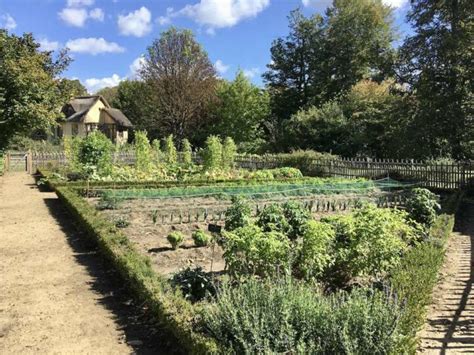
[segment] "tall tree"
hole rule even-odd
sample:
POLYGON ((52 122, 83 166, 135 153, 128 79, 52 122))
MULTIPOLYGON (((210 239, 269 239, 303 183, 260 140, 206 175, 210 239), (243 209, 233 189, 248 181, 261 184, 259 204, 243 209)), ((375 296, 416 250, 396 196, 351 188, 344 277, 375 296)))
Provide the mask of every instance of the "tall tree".
POLYGON ((160 38, 156 39, 148 49, 144 64, 140 74, 143 79, 152 87, 152 92, 159 111, 159 115, 157 124, 165 130, 165 134, 173 134, 179 142, 186 136, 191 136, 193 132, 203 124, 208 116, 208 104, 215 99, 216 73, 214 68, 202 46, 196 41, 192 32, 188 30, 180 30, 173 27, 161 34, 160 38))
POLYGON ((213 111, 215 118, 214 130, 212 133, 221 135, 223 137, 232 137, 239 148, 245 151, 254 152, 258 150, 259 146, 263 144, 262 129, 262 124, 269 114, 269 96, 267 92, 252 84, 240 69, 233 81, 223 81, 219 83, 217 90, 217 102, 213 111))
POLYGON ((474 102, 474 60, 472 43, 474 36, 474 2, 470 0, 450 0, 444 1, 422 0, 413 0, 408 19, 414 28, 414 35, 406 39, 401 49, 401 60, 399 70, 401 82, 408 85, 417 100, 417 112, 414 124, 418 133, 418 142, 427 148, 430 156, 452 155, 457 158, 474 158, 474 124, 473 120, 474 102))
POLYGON ((87 95, 87 90, 78 79, 72 79, 62 78, 58 80, 58 86, 59 94, 64 103, 68 102, 71 98, 78 96, 83 96, 87 95))
POLYGON ((383 80, 391 71, 394 55, 394 51, 391 45, 395 35, 392 26, 391 9, 383 4, 381 0, 335 0, 324 16, 315 15, 309 18, 304 17, 299 10, 292 11, 289 18, 290 34, 284 39, 280 38, 273 43, 271 50, 272 62, 268 66, 269 70, 263 75, 272 95, 272 120, 267 124, 276 135, 276 144, 280 147, 285 146, 284 122, 294 113, 311 105, 319 106, 343 94, 361 79, 383 80))
POLYGON ((118 88, 118 86, 113 86, 115 87, 106 87, 101 89, 94 94, 99 95, 100 95, 105 98, 106 101, 113 106, 113 103, 117 96, 118 88))
POLYGON ((0 146, 0 150, 5 149, 15 135, 28 135, 39 129, 48 129, 53 125, 60 114, 60 110, 63 103, 58 92, 58 82, 54 79, 70 64, 66 52, 61 52, 57 60, 53 59, 51 52, 45 52, 39 51, 40 45, 36 42, 31 34, 20 36, 10 35, 6 30, 0 30, 0 146))

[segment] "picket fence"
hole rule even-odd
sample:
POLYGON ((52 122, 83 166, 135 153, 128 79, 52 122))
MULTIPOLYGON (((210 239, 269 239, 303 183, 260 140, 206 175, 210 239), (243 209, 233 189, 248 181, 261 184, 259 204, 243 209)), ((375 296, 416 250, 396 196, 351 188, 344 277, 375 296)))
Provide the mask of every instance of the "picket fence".
MULTIPOLYGON (((474 161, 464 161, 448 163, 428 162, 406 159, 397 160, 395 159, 341 158, 334 159, 320 158, 298 160, 294 160, 276 155, 253 156, 238 155, 235 161, 237 167, 254 170, 259 169, 268 169, 289 166, 298 168, 306 175, 311 176, 334 177, 346 177, 350 178, 363 177, 371 179, 376 179, 387 177, 397 180, 414 182, 423 187, 452 190, 462 188, 474 188, 474 161)), ((27 171, 33 173, 39 168, 50 168, 67 164, 64 153, 52 153, 28 152, 26 156, 27 162, 27 171)), ((135 156, 133 152, 121 152, 114 154, 114 164, 121 164, 130 165, 135 163, 135 156)), ((199 162, 199 157, 195 156, 195 160, 199 162)))

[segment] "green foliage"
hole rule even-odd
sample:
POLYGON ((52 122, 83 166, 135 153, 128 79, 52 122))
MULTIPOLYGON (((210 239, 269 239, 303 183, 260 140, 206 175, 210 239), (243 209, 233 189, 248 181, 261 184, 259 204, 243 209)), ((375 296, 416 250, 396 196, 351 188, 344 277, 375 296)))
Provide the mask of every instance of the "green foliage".
POLYGON ((101 95, 108 103, 112 105, 112 104, 116 99, 118 91, 118 86, 115 86, 111 87, 106 87, 101 89, 94 94, 99 95, 101 95))
POLYGON ((73 98, 79 96, 85 96, 88 94, 86 89, 78 79, 72 79, 63 78, 58 81, 58 86, 59 94, 63 103, 63 104, 68 102, 73 98))
POLYGON ((218 136, 211 135, 206 139, 205 146, 202 152, 203 165, 205 170, 210 171, 216 170, 222 166, 222 155, 223 157, 222 150, 223 152, 221 140, 218 136))
POLYGON ((167 237, 168 242, 169 242, 174 250, 178 249, 181 244, 182 244, 184 240, 184 236, 181 232, 175 231, 173 232, 171 232, 167 237))
POLYGON ((290 227, 288 235, 291 239, 295 239, 303 234, 303 231, 308 221, 311 217, 311 214, 308 209, 307 209, 299 203, 294 201, 288 201, 282 205, 283 213, 290 227))
POLYGON ((190 166, 193 164, 192 155, 192 149, 191 144, 188 139, 184 138, 182 141, 181 145, 182 163, 186 166, 190 166))
POLYGON ((251 208, 245 200, 241 197, 237 196, 233 196, 231 199, 232 204, 225 212, 225 229, 228 231, 232 231, 238 228, 245 227, 250 223, 251 217, 251 208))
POLYGON ((156 165, 158 165, 161 161, 163 157, 163 154, 161 150, 160 144, 160 140, 156 139, 155 138, 152 142, 151 147, 152 151, 153 159, 156 165))
POLYGON ((72 171, 80 170, 79 155, 79 151, 80 143, 82 138, 77 137, 65 136, 63 140, 64 153, 69 167, 72 171))
POLYGON ((198 247, 203 247, 209 245, 212 239, 212 237, 201 230, 197 230, 193 232, 192 237, 193 240, 195 245, 198 247))
POLYGON ((251 279, 235 287, 225 282, 220 289, 216 303, 203 309, 202 314, 204 328, 208 334, 215 338, 226 352, 238 354, 385 354, 395 353, 399 332, 399 320, 402 310, 395 300, 381 292, 365 289, 356 289, 351 294, 340 292, 328 297, 324 296, 319 290, 307 285, 288 280, 276 283, 269 281, 261 282, 251 279))
POLYGON ((118 217, 114 222, 116 223, 114 223, 117 228, 125 228, 129 226, 130 224, 130 223, 127 219, 123 217, 118 217))
POLYGON ((55 125, 63 103, 58 86, 60 82, 57 78, 68 66, 70 59, 65 51, 60 51, 58 58, 53 58, 53 53, 40 51, 39 46, 31 34, 25 34, 21 36, 10 34, 6 30, 0 28, 0 150, 7 148, 13 136, 28 136, 37 130, 49 132, 50 128, 55 125))
POLYGON ((222 146, 222 158, 221 167, 225 170, 234 168, 235 157, 237 152, 237 148, 235 144, 233 139, 230 137, 226 137, 222 146))
POLYGON ((101 175, 105 175, 110 174, 112 167, 112 160, 113 144, 104 134, 98 131, 95 131, 90 134, 79 142, 78 153, 78 161, 81 165, 82 170, 89 176, 96 174, 101 175))
POLYGON ((217 87, 217 96, 218 100, 211 111, 216 120, 216 133, 222 136, 232 137, 241 150, 248 152, 255 152, 259 150, 264 143, 263 139, 262 122, 268 117, 270 109, 268 92, 262 90, 257 86, 253 84, 245 76, 243 71, 239 70, 236 75, 234 81, 221 81, 217 87))
POLYGON ((213 281, 208 274, 203 271, 201 267, 192 268, 188 266, 186 269, 182 270, 172 276, 171 281, 172 286, 179 287, 185 298, 193 302, 198 302, 209 296, 215 296, 216 292, 216 288, 213 281))
POLYGON ((334 248, 336 252, 334 269, 330 272, 342 279, 333 281, 344 283, 356 276, 366 276, 379 277, 388 272, 399 263, 401 255, 408 250, 409 245, 416 239, 418 230, 408 222, 408 216, 406 212, 394 209, 379 208, 371 204, 365 204, 348 215, 322 218, 322 221, 330 224, 334 227, 336 235, 334 248))
POLYGON ((327 268, 334 260, 334 253, 332 246, 335 236, 334 228, 328 224, 312 220, 307 222, 303 229, 302 240, 299 250, 297 261, 295 265, 302 277, 308 279, 319 278, 327 268))
POLYGON ((266 232, 275 231, 287 234, 292 229, 286 218, 282 207, 276 204, 271 204, 264 207, 259 213, 257 217, 257 225, 262 228, 262 230, 266 232))
POLYGON ((288 167, 284 167, 280 168, 274 169, 273 174, 274 178, 278 179, 279 178, 287 178, 292 179, 303 178, 303 174, 302 173, 298 168, 288 167))
POLYGON ((280 274, 287 274, 290 270, 290 256, 291 246, 289 240, 284 234, 274 231, 265 232, 259 227, 255 225, 246 225, 248 226, 237 228, 230 232, 228 231, 223 232, 223 246, 224 252, 223 257, 231 276, 239 278, 248 275, 273 276, 280 274))
POLYGON ((114 195, 115 194, 103 194, 97 205, 97 209, 100 210, 113 210, 118 209, 121 202, 123 202, 123 199, 114 195))
POLYGON ((151 147, 147 135, 147 131, 136 131, 135 134, 134 144, 135 152, 135 157, 136 161, 135 163, 136 167, 139 171, 143 171, 145 172, 151 170, 152 160, 152 156, 151 147))
POLYGON ((416 188, 411 190, 408 198, 405 202, 405 207, 411 218, 417 222, 429 227, 433 224, 437 217, 437 213, 441 208, 439 201, 439 197, 427 189, 421 188, 416 188))
POLYGON ((397 297, 405 303, 406 313, 401 317, 400 324, 401 332, 404 336, 400 338, 398 353, 414 353, 418 346, 416 335, 425 322, 426 308, 431 302, 433 288, 438 280, 438 273, 443 263, 445 252, 446 243, 448 238, 452 231, 454 223, 454 216, 440 215, 436 220, 430 230, 430 239, 415 246, 408 251, 401 259, 397 267, 392 270, 390 278, 391 286, 397 297))
POLYGON ((153 223, 154 224, 158 223, 157 222, 158 216, 158 209, 157 211, 156 209, 152 211, 151 215, 153 223))
POLYGON ((176 148, 174 144, 173 135, 169 135, 164 139, 163 144, 163 152, 164 158, 166 163, 171 164, 176 164, 177 162, 177 152, 176 148))

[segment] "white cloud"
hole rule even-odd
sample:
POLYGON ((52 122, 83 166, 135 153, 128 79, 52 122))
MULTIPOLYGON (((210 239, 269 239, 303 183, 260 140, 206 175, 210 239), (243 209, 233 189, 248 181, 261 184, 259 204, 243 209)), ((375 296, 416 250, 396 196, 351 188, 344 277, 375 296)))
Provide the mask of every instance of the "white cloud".
POLYGON ((66 43, 66 47, 70 49, 71 52, 76 53, 85 53, 89 54, 96 55, 100 53, 120 53, 125 51, 125 49, 114 42, 108 42, 103 38, 77 38, 79 39, 70 40, 66 43))
POLYGON ((139 72, 140 70, 143 66, 145 62, 145 58, 143 56, 139 56, 141 57, 136 58, 129 67, 131 76, 131 78, 136 78, 139 76, 139 72))
POLYGON ((214 66, 217 72, 222 75, 223 74, 225 74, 228 70, 230 66, 228 65, 226 65, 219 59, 215 62, 214 66))
POLYGON ((58 13, 59 17, 65 22, 69 25, 77 27, 83 27, 88 17, 88 15, 87 10, 80 8, 65 8, 60 12, 58 13))
POLYGON ((382 0, 382 2, 386 5, 388 5, 394 8, 400 8, 404 6, 404 5, 408 3, 408 0, 382 0))
POLYGON ((16 28, 17 26, 17 24, 13 17, 9 14, 7 12, 7 14, 0 16, 0 28, 4 28, 8 30, 12 30, 16 28))
POLYGON ((146 7, 142 6, 141 8, 137 10, 126 15, 119 15, 118 20, 118 26, 121 34, 125 35, 129 35, 138 37, 142 37, 150 32, 152 28, 151 23, 151 13, 146 7))
POLYGON ((125 78, 121 78, 118 74, 113 74, 113 75, 109 77, 99 78, 90 78, 85 80, 85 85, 89 93, 94 93, 103 88, 108 87, 113 87, 118 85, 125 78))
POLYGON ((199 4, 187 5, 179 11, 167 11, 166 16, 158 18, 158 22, 168 24, 172 18, 179 16, 185 16, 190 18, 199 24, 207 27, 207 33, 213 34, 215 29, 220 28, 231 27, 235 25, 246 18, 255 17, 270 4, 270 0, 200 0, 199 4))
POLYGON ((91 6, 94 4, 94 0, 68 0, 67 2, 67 6, 70 7, 84 7, 91 6))
POLYGON ((104 19, 104 12, 102 9, 98 8, 95 8, 89 12, 89 16, 90 18, 95 20, 100 21, 102 22, 104 19))
POLYGON ((58 49, 59 47, 59 42, 55 41, 50 41, 46 38, 43 38, 38 41, 40 45, 40 49, 43 51, 54 51, 58 49))
POLYGON ((260 73, 260 69, 255 67, 254 68, 246 69, 243 70, 243 74, 248 78, 253 78, 258 74, 260 73))
POLYGON ((162 26, 170 24, 171 22, 172 17, 174 17, 176 13, 175 13, 173 8, 172 7, 168 7, 166 10, 166 15, 164 16, 160 16, 157 18, 157 22, 162 26))

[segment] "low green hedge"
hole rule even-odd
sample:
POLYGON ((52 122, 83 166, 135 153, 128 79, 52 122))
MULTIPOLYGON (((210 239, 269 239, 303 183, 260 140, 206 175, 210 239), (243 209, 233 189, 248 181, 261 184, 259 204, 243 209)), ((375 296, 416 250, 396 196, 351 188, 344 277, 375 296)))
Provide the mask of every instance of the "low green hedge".
POLYGON ((184 299, 180 293, 173 290, 167 281, 153 270, 149 258, 139 253, 125 235, 109 222, 98 214, 94 208, 90 205, 74 191, 67 187, 61 186, 56 188, 57 195, 90 238, 98 245, 103 255, 115 267, 134 295, 148 305, 153 313, 169 332, 174 335, 180 345, 187 353, 200 354, 217 353, 217 345, 213 340, 192 330, 195 313, 194 306, 184 299))
POLYGON ((400 263, 392 273, 390 278, 392 289, 399 298, 405 302, 405 310, 400 321, 401 332, 403 336, 400 340, 399 349, 399 353, 415 353, 418 343, 417 333, 425 323, 427 307, 432 302, 432 291, 438 279, 438 274, 441 267, 443 265, 447 241, 453 229, 454 223, 454 215, 443 214, 438 216, 434 224, 431 228, 428 239, 412 248, 403 256, 400 263))

